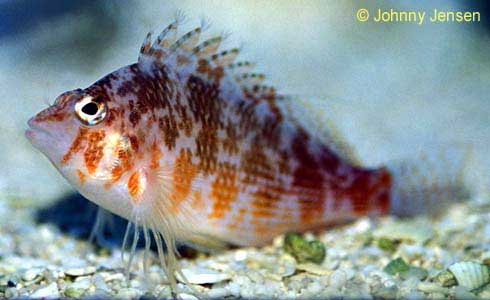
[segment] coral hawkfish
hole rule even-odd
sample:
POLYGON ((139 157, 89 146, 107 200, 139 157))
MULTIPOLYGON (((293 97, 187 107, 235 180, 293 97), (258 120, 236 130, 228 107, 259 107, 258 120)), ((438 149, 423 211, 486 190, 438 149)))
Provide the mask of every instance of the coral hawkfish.
POLYGON ((140 230, 148 244, 152 233, 162 262, 170 271, 176 268, 175 241, 208 247, 218 246, 224 243, 252 246, 262 245, 283 232, 313 230, 361 216, 391 213, 407 214, 424 208, 456 193, 460 186, 460 173, 464 160, 461 156, 442 168, 434 168, 429 160, 411 163, 390 164, 377 168, 362 167, 353 157, 346 143, 332 132, 329 139, 319 138, 314 128, 303 127, 291 104, 295 98, 280 94, 275 88, 263 84, 264 76, 253 72, 253 63, 238 60, 239 49, 219 50, 223 37, 217 36, 201 41, 202 27, 197 28, 180 37, 177 33, 178 19, 153 40, 149 33, 141 47, 138 61, 108 74, 85 89, 77 89, 61 94, 52 105, 31 118, 26 135, 39 150, 43 152, 66 179, 85 197, 107 210, 129 220, 134 226, 134 240, 138 239, 140 230), (169 251, 164 254, 164 244, 169 251))

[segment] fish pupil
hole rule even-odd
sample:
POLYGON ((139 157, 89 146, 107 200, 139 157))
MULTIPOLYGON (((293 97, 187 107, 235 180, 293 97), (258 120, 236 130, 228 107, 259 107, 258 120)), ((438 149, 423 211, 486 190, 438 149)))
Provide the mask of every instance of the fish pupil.
POLYGON ((90 102, 88 103, 81 108, 82 112, 88 115, 92 115, 91 116, 95 115, 98 111, 99 109, 98 105, 94 102, 90 102))

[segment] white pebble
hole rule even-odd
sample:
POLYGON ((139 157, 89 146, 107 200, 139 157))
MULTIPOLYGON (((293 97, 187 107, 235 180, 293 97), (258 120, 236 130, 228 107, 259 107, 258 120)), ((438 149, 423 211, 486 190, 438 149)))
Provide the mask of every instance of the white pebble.
POLYGON ((426 299, 426 295, 425 297, 424 293, 415 291, 416 290, 412 290, 407 293, 403 295, 403 299, 410 300, 419 300, 426 299))
POLYGON ((44 240, 48 242, 53 240, 55 237, 55 235, 51 229, 52 228, 50 228, 46 226, 40 226, 38 230, 38 235, 44 240))
POLYGON ((339 288, 344 286, 348 280, 347 275, 345 271, 339 269, 333 272, 330 277, 330 285, 333 287, 339 288))
POLYGON ((217 299, 226 297, 232 295, 231 291, 229 289, 220 287, 221 288, 214 288, 210 289, 207 293, 207 296, 213 299, 217 299))
POLYGON ((96 289, 107 291, 111 290, 110 289, 104 280, 104 278, 99 274, 95 274, 93 277, 93 283, 96 289))
POLYGON ((22 274, 22 279, 25 281, 31 281, 35 279, 42 274, 43 270, 42 268, 33 268, 24 272, 23 276, 22 274))
POLYGON ((106 277, 105 280, 106 282, 117 281, 123 281, 125 278, 124 274, 120 273, 114 273, 116 274, 111 274, 106 277))
POLYGON ((451 291, 451 296, 455 299, 466 299, 470 300, 475 299, 479 299, 476 295, 470 292, 467 287, 461 286, 455 286, 451 291))
POLYGON ((234 282, 230 282, 228 286, 228 288, 230 292, 233 297, 239 297, 240 293, 240 285, 238 283, 234 282))
POLYGON ((238 250, 235 252, 234 259, 237 261, 242 261, 246 259, 247 259, 248 255, 247 251, 243 250, 238 250))
POLYGON ((92 266, 88 266, 88 267, 75 268, 71 268, 64 271, 64 273, 70 276, 75 276, 73 277, 80 276, 89 275, 95 273, 96 269, 96 268, 92 266))
POLYGON ((91 285, 91 278, 87 276, 83 277, 78 277, 75 281, 75 282, 70 285, 71 287, 79 289, 88 289, 91 285))
POLYGON ((448 294, 449 290, 448 288, 443 287, 438 284, 429 282, 420 282, 417 286, 418 290, 419 290, 426 293, 439 293, 448 294))
POLYGON ((312 295, 314 295, 320 292, 323 288, 323 286, 317 281, 315 281, 308 285, 308 286, 306 290, 308 290, 306 291, 312 295))
POLYGON ((385 224, 373 231, 373 236, 375 239, 386 238, 393 240, 397 240, 412 241, 418 244, 422 244, 433 237, 434 231, 432 227, 428 224, 424 222, 394 222, 390 224, 385 224))
POLYGON ((137 298, 142 295, 142 293, 139 289, 131 288, 124 288, 120 290, 119 290, 117 294, 117 298, 124 299, 133 299, 137 298))
POLYGON ((57 285, 55 282, 52 283, 46 286, 41 286, 33 291, 29 296, 29 298, 34 299, 40 298, 49 299, 55 299, 60 297, 60 296, 57 285))
POLYGON ((427 299, 435 299, 433 300, 441 299, 445 298, 446 295, 442 293, 430 293, 427 297, 427 299))
MULTIPOLYGON (((332 273, 333 271, 331 270, 316 264, 310 263, 301 263, 303 264, 298 264, 296 267, 296 269, 308 272, 309 273, 317 275, 328 275, 332 273)), ((291 274, 292 275, 294 272, 291 273, 291 274)))
POLYGON ((369 218, 365 217, 358 220, 351 226, 353 233, 363 233, 371 229, 372 227, 372 222, 369 218))
MULTIPOLYGON (((183 274, 190 284, 208 284, 215 283, 230 279, 230 275, 222 273, 209 269, 208 269, 198 267, 190 269, 182 269, 183 274)), ((183 278, 179 278, 180 282, 184 282, 183 278)))
POLYGON ((199 300, 196 296, 189 294, 185 293, 181 293, 177 295, 177 299, 182 300, 199 300))
POLYGON ((14 287, 10 287, 12 288, 7 288, 4 293, 6 299, 7 298, 11 298, 20 296, 19 295, 19 291, 14 287))

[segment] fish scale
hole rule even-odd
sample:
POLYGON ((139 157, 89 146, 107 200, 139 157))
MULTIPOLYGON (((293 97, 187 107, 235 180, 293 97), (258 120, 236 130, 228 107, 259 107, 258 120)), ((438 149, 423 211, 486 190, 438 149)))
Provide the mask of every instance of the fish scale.
POLYGON ((175 35, 180 22, 174 21, 153 43, 150 33, 145 40, 137 62, 110 73, 87 88, 70 91, 59 96, 55 104, 32 118, 26 135, 82 195, 102 207, 129 220, 144 231, 146 240, 150 230, 154 235, 162 262, 170 271, 169 275, 174 285, 173 270, 177 269, 174 250, 176 241, 207 247, 216 247, 226 243, 247 246, 263 245, 277 235, 289 230, 302 231, 316 229, 347 221, 359 216, 410 211, 436 203, 449 195, 456 195, 461 186, 460 175, 464 166, 464 151, 451 158, 452 169, 441 163, 420 168, 423 163, 386 165, 376 168, 362 167, 355 163, 350 150, 332 127, 327 139, 321 139, 312 128, 303 126, 291 104, 294 99, 279 93, 275 88, 262 85, 265 76, 252 72, 252 63, 233 63, 240 52, 236 49, 218 51, 221 36, 200 43, 201 28, 197 28, 177 39, 175 35), (160 250, 162 237, 169 251, 165 254, 160 250), (434 172, 440 165, 447 172, 434 172), (415 166, 407 175, 407 166, 415 166))

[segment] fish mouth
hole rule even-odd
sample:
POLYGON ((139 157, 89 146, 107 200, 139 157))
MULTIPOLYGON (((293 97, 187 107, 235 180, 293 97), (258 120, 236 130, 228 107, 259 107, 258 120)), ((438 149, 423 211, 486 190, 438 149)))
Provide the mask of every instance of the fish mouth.
POLYGON ((36 121, 36 117, 31 117, 27 123, 28 124, 28 128, 29 129, 25 130, 25 136, 30 142, 36 146, 36 140, 38 140, 39 135, 49 136, 50 135, 49 131, 48 131, 44 128, 36 121))
POLYGON ((25 133, 25 136, 28 140, 32 142, 32 139, 33 141, 35 135, 35 131, 34 130, 29 128, 30 129, 25 130, 24 135, 25 133))

